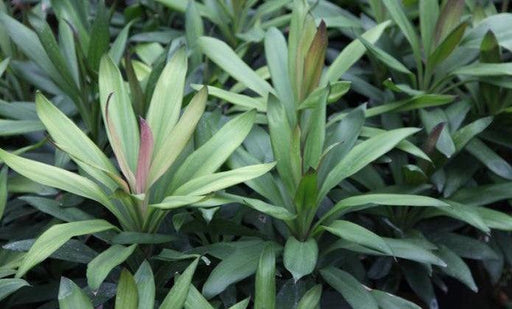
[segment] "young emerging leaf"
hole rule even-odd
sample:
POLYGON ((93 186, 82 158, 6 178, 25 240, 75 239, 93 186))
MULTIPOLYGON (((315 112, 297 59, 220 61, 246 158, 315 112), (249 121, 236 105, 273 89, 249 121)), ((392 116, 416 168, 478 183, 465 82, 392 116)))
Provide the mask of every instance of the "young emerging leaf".
POLYGON ((324 65, 325 54, 327 47, 327 32, 325 23, 322 20, 307 52, 305 56, 303 78, 303 83, 301 87, 303 94, 301 98, 305 97, 317 87, 319 82, 324 65))
POLYGON ((141 194, 147 192, 147 183, 149 175, 151 165, 151 161, 153 153, 154 143, 153 137, 151 129, 146 121, 140 116, 140 144, 136 174, 136 192, 134 193, 141 194))
POLYGON ((451 31, 460 23, 460 19, 464 10, 465 2, 464 0, 447 0, 442 10, 436 25, 435 36, 435 41, 436 45, 437 45, 446 38, 451 31))

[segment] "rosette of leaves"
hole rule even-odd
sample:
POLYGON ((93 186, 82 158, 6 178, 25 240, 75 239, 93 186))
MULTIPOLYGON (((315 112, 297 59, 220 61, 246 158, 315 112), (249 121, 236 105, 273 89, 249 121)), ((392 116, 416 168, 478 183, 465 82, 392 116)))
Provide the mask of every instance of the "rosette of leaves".
MULTIPOLYGON (((231 201, 247 205, 273 218, 266 223, 254 223, 266 237, 284 243, 283 264, 276 264, 276 258, 268 258, 268 265, 262 264, 268 253, 262 251, 259 262, 253 252, 246 258, 243 249, 236 250, 237 256, 226 256, 213 271, 203 287, 203 293, 208 299, 224 292, 228 285, 239 281, 256 272, 255 305, 264 308, 300 306, 299 301, 315 308, 320 302, 323 288, 316 286, 304 293, 316 283, 325 282, 341 294, 352 307, 376 308, 389 301, 397 306, 415 306, 410 302, 377 290, 369 291, 360 281, 369 286, 362 276, 355 273, 338 259, 323 259, 326 255, 336 249, 336 239, 341 238, 347 245, 347 250, 357 252, 361 248, 387 256, 415 260, 421 255, 409 255, 407 251, 416 250, 432 257, 431 264, 445 265, 443 261, 428 250, 419 247, 411 240, 397 241, 379 236, 366 227, 350 221, 346 214, 381 205, 434 208, 450 207, 447 203, 428 196, 415 194, 414 190, 392 188, 378 192, 347 194, 355 181, 368 171, 372 171, 371 164, 396 147, 407 154, 429 161, 425 153, 406 139, 420 130, 415 128, 403 128, 388 131, 365 126, 365 115, 369 110, 364 105, 346 112, 342 120, 332 125, 327 124, 327 107, 347 92, 350 83, 337 81, 345 71, 364 54, 365 48, 358 40, 346 47, 328 68, 324 70, 324 60, 327 43, 326 25, 322 22, 317 27, 306 3, 295 0, 290 26, 289 43, 277 29, 270 29, 265 36, 265 52, 272 86, 247 65, 223 42, 205 36, 198 41, 202 52, 239 82, 228 92, 209 85, 210 94, 233 104, 233 111, 254 108, 263 113, 261 120, 268 125, 268 131, 260 127, 255 128, 242 147, 231 156, 230 163, 233 167, 269 160, 277 161, 277 172, 245 183, 258 194, 251 198, 234 194, 215 195, 218 201, 231 201), (279 282, 280 291, 277 297, 274 292, 265 292, 265 287, 276 287, 276 278, 265 271, 282 266, 294 277, 288 282, 279 282), (266 272, 265 281, 259 282, 260 272, 266 272), (240 93, 246 88, 258 96, 240 93), (243 267, 244 274, 237 273, 238 267, 243 267), (338 194, 341 187, 344 194, 338 194), (324 280, 317 280, 319 274, 324 280)), ((369 40, 376 41, 389 22, 384 22, 362 34, 369 40)), ((274 251, 273 256, 279 256, 279 251, 274 251)))
MULTIPOLYGON (((55 145, 70 156, 79 169, 77 173, 19 156, 0 149, 0 157, 7 165, 18 173, 36 182, 81 196, 97 202, 108 210, 120 225, 95 218, 90 215, 77 221, 53 225, 38 238, 18 264, 17 277, 21 277, 30 269, 48 257, 72 237, 112 230, 123 231, 121 243, 135 244, 129 249, 115 244, 96 258, 106 259, 107 271, 122 261, 112 265, 108 261, 119 256, 115 252, 124 251, 123 260, 130 256, 140 238, 147 239, 142 233, 155 233, 164 217, 170 210, 207 200, 214 192, 265 174, 273 167, 274 163, 248 165, 240 168, 217 172, 223 163, 242 142, 252 127, 256 111, 249 111, 231 119, 208 140, 194 150, 194 144, 191 138, 206 106, 208 91, 204 88, 194 95, 180 117, 187 65, 186 51, 182 48, 176 51, 165 67, 156 85, 145 119, 139 118, 138 124, 124 81, 118 69, 108 55, 102 58, 99 71, 100 95, 103 118, 117 166, 68 118, 41 94, 37 94, 36 105, 38 116, 45 126, 55 145)), ((110 243, 117 242, 110 236, 97 236, 110 243)), ((104 277, 93 286, 96 290, 104 277)))

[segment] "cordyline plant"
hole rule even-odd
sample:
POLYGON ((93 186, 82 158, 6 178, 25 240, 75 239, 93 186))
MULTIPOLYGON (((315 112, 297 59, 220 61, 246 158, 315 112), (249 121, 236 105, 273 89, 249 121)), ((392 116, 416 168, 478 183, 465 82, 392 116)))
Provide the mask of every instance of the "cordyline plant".
MULTIPOLYGON (((288 44, 282 34, 275 29, 270 29, 265 36, 265 51, 273 87, 242 62, 230 48, 214 38, 202 37, 198 43, 205 54, 219 66, 261 97, 254 98, 209 86, 213 95, 236 105, 238 109, 254 107, 265 113, 269 132, 259 129, 247 139, 246 149, 238 149, 228 162, 234 167, 258 162, 271 152, 277 163, 277 175, 268 174, 245 183, 265 199, 245 198, 232 194, 216 195, 225 201, 242 201, 277 220, 274 225, 285 241, 283 257, 284 266, 292 275, 295 282, 319 269, 324 280, 341 294, 355 308, 375 308, 389 300, 415 307, 406 301, 375 290, 370 292, 349 273, 338 268, 335 261, 318 261, 331 251, 341 248, 357 252, 362 250, 407 259, 417 259, 409 252, 416 251, 435 256, 408 239, 398 240, 380 237, 363 226, 339 218, 347 213, 380 205, 427 207, 441 208, 449 207, 448 203, 426 196, 410 194, 408 190, 393 190, 369 194, 358 194, 340 199, 337 188, 345 186, 347 180, 395 147, 412 155, 430 161, 426 154, 405 139, 420 130, 415 128, 404 128, 387 131, 364 126, 366 109, 364 105, 345 113, 343 119, 335 125, 326 126, 326 110, 329 102, 336 102, 348 89, 349 83, 336 81, 364 52, 364 46, 355 40, 327 70, 323 72, 324 57, 327 46, 326 26, 322 21, 317 28, 305 1, 295 1, 291 20, 288 44), (250 145, 257 141, 270 140, 271 148, 257 150, 250 145), (329 247, 319 248, 319 243, 332 243, 332 236, 323 237, 325 231, 342 239, 329 247), (268 92, 268 101, 263 100, 268 92)), ((255 304, 261 308, 276 308, 276 297, 263 292, 263 286, 275 286, 275 278, 269 275, 258 288, 261 273, 275 268, 275 256, 280 250, 263 250, 257 271, 255 304)), ((227 287, 218 277, 221 270, 226 271, 226 265, 222 263, 212 273, 202 289, 206 297, 215 296, 227 287)), ((304 295, 304 302, 314 307, 319 305, 322 288, 316 287, 304 295)), ((389 23, 385 22, 362 35, 375 41, 389 23)), ((444 265, 443 261, 436 257, 433 263, 444 265)))
MULTIPOLYGON (((185 49, 179 49, 165 67, 157 84, 145 119, 140 118, 138 125, 124 82, 119 71, 108 56, 102 58, 100 66, 100 99, 109 140, 119 167, 120 172, 103 152, 69 119, 41 94, 37 94, 36 100, 37 112, 57 147, 66 152, 87 176, 83 176, 63 169, 31 160, 0 150, 0 158, 15 171, 34 181, 94 200, 106 207, 116 218, 124 231, 153 233, 157 231, 160 223, 169 210, 199 202, 208 198, 211 193, 262 175, 271 169, 275 164, 258 164, 220 172, 215 172, 241 143, 252 127, 256 111, 250 111, 234 118, 228 122, 206 142, 193 152, 187 151, 186 156, 178 158, 186 147, 205 108, 207 99, 207 89, 202 89, 193 97, 180 117, 187 63, 185 49)), ((59 230, 59 226, 54 226, 40 237, 29 252, 18 272, 19 277, 35 264, 32 257, 42 253, 37 251, 43 248, 47 254, 51 253, 45 245, 49 235, 59 230)), ((85 222, 69 223, 69 233, 75 233, 71 225, 78 224, 84 226, 85 222)), ((99 220, 100 226, 114 228, 106 222, 99 220)), ((80 230, 74 236, 88 233, 80 230)), ((74 235, 67 235, 67 240, 74 235)))

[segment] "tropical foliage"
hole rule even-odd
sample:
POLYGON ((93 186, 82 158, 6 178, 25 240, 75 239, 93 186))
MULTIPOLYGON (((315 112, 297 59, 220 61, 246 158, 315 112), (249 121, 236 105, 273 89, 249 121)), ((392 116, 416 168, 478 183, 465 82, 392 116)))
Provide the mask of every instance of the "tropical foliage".
POLYGON ((508 1, 448 0, 309 1, 305 0, 200 0, 78 1, 57 0, 5 1, 0 2, 0 137, 0 307, 5 308, 158 308, 166 309, 315 308, 443 308, 447 297, 456 297, 460 306, 472 308, 452 292, 462 286, 468 294, 478 292, 484 303, 512 306, 510 283, 512 227, 510 204, 512 197, 512 63, 512 19, 508 1))

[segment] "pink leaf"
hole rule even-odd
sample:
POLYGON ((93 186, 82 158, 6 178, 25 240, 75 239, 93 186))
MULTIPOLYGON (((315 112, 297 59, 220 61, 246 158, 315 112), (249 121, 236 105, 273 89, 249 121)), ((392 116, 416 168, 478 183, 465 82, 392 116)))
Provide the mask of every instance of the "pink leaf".
POLYGON ((151 129, 146 121, 141 117, 139 117, 140 131, 140 143, 138 159, 136 175, 136 188, 137 194, 144 193, 146 190, 147 182, 150 169, 154 145, 154 141, 151 129))

